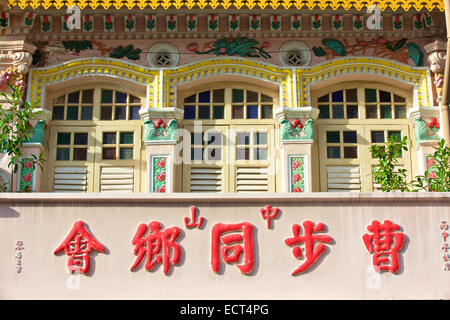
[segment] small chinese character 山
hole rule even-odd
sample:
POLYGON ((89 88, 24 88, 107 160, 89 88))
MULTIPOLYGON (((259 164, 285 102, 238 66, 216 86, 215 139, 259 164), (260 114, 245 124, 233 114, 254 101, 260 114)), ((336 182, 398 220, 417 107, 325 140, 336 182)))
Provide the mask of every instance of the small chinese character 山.
POLYGON ((328 243, 329 245, 333 241, 331 237, 327 235, 323 235, 313 234, 315 233, 324 231, 325 227, 323 223, 318 223, 315 227, 313 222, 309 221, 303 221, 304 235, 300 237, 300 227, 297 223, 292 226, 293 235, 294 236, 285 240, 286 245, 291 246, 296 245, 293 249, 293 254, 298 260, 303 256, 302 249, 298 245, 304 243, 304 249, 305 251, 304 256, 307 260, 291 273, 293 275, 307 271, 320 257, 325 252, 326 248, 323 243, 328 243), (323 242, 316 245, 314 244, 317 242, 323 242))
POLYGON ((372 234, 363 234, 363 241, 367 249, 373 256, 373 264, 376 271, 389 271, 392 273, 396 273, 399 269, 399 253, 402 249, 406 238, 405 233, 399 232, 400 227, 388 220, 385 220, 383 224, 375 220, 366 228, 372 234))
POLYGON ((83 221, 76 221, 72 229, 64 240, 54 252, 55 255, 64 250, 69 259, 67 264, 69 272, 79 271, 85 275, 89 272, 91 263, 90 260, 90 255, 92 251, 96 251, 105 253, 105 247, 96 240, 86 229, 83 221))
POLYGON ((237 265, 242 274, 248 274, 253 270, 254 262, 253 231, 253 225, 247 222, 241 222, 243 223, 229 224, 225 224, 219 223, 213 226, 211 234, 211 265, 212 269, 215 273, 219 273, 220 269, 220 256, 225 263, 238 263, 242 260, 242 264, 237 265))
POLYGON ((147 254, 147 259, 145 265, 145 269, 150 272, 156 265, 162 263, 164 275, 167 275, 171 265, 176 265, 179 263, 181 255, 181 246, 175 242, 182 231, 177 227, 173 227, 163 230, 162 225, 157 221, 151 221, 148 226, 144 224, 140 224, 136 233, 132 240, 132 243, 135 247, 133 251, 137 257, 130 270, 136 269, 141 263, 147 254))

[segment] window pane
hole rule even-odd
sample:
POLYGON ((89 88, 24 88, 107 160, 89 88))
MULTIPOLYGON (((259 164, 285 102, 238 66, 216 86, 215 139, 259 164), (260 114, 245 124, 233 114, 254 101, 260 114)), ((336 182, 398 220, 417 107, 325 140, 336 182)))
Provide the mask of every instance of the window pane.
POLYGON ((356 131, 344 131, 343 133, 343 137, 344 143, 357 143, 357 135, 356 131))
POLYGON ((372 143, 383 143, 385 142, 384 135, 384 131, 372 131, 371 134, 372 143))
POLYGON ((394 94, 394 102, 405 102, 406 99, 400 96, 394 94))
POLYGON ((191 160, 203 160, 203 149, 201 148, 191 148, 191 160))
POLYGON ((68 107, 67 110, 67 120, 78 120, 78 107, 68 107))
POLYGON ((60 145, 70 145, 70 141, 71 135, 70 133, 58 133, 57 136, 57 144, 60 145))
POLYGON ((247 91, 247 102, 258 102, 258 93, 256 92, 251 91, 247 91))
POLYGON ((267 133, 261 132, 253 134, 255 135, 254 140, 256 145, 267 145, 268 143, 268 137, 267 133))
POLYGON ((319 98, 318 97, 318 102, 329 102, 329 94, 327 94, 323 96, 319 98))
POLYGON ((208 137, 207 144, 210 145, 222 145, 222 134, 219 132, 215 132, 211 133, 208 133, 208 137))
POLYGON ((184 106, 184 119, 195 119, 196 107, 194 106, 184 106))
POLYGON ((206 156, 208 160, 220 161, 221 159, 221 149, 219 148, 208 148, 206 151, 206 156))
POLYGON ((191 133, 191 144, 194 145, 203 145, 204 135, 203 133, 191 133))
POLYGON ((112 120, 112 106, 107 106, 105 107, 101 107, 101 120, 112 120))
POLYGON ((365 94, 366 102, 377 102, 377 96, 376 89, 365 89, 365 94))
POLYGON ((214 106, 213 109, 213 119, 224 119, 224 106, 214 106))
POLYGON ((255 149, 254 150, 255 154, 254 155, 255 160, 267 160, 267 148, 257 148, 255 149))
MULTIPOLYGON (((132 103, 140 103, 140 98, 130 95, 129 97, 129 101, 130 105, 132 103)), ((195 95, 194 98, 195 100, 195 95)))
POLYGON ((94 90, 92 89, 88 90, 83 90, 82 93, 82 102, 85 103, 93 103, 93 98, 94 90))
POLYGON ((258 119, 258 105, 247 105, 247 119, 258 119))
POLYGON ((344 147, 344 158, 351 159, 358 158, 357 153, 357 148, 356 146, 354 147, 344 147))
POLYGON ((126 108, 125 106, 117 107, 116 105, 115 112, 115 120, 126 120, 126 108))
POLYGON ((74 145, 87 145, 88 143, 88 133, 75 133, 74 136, 74 145))
POLYGON ((56 160, 61 161, 70 160, 70 149, 68 148, 57 148, 56 156, 56 160))
POLYGON ((205 92, 200 92, 199 95, 199 103, 209 103, 210 101, 210 91, 203 91, 205 92))
POLYGON ((356 105, 347 105, 347 119, 357 119, 358 117, 358 106, 356 105))
POLYGON ((375 105, 367 105, 366 108, 366 118, 369 119, 374 119, 378 118, 377 111, 377 106, 375 105))
POLYGON ((327 158, 332 159, 340 159, 341 157, 340 151, 340 147, 327 147, 327 158))
POLYGON ((122 92, 116 91, 115 99, 115 103, 126 103, 127 101, 126 102, 127 96, 127 94, 122 92))
POLYGON ((380 112, 381 118, 382 119, 392 119, 392 106, 383 106, 382 104, 380 112))
POLYGON ((83 106, 81 110, 81 120, 92 120, 93 112, 93 107, 89 106, 83 106))
POLYGON ((121 132, 120 135, 120 144, 133 144, 134 140, 134 136, 133 132, 121 132))
POLYGON ((398 139, 396 140, 401 140, 401 132, 399 131, 388 131, 388 137, 395 137, 398 139))
POLYGON ((273 101, 272 97, 262 94, 261 95, 261 102, 273 102, 273 101))
POLYGON ((116 148, 103 148, 102 151, 102 159, 107 160, 115 160, 116 158, 116 148))
POLYGON ((271 106, 262 106, 262 113, 261 118, 264 119, 272 119, 273 117, 273 107, 271 106))
POLYGON ((218 103, 223 103, 224 101, 224 94, 225 90, 223 89, 216 89, 218 90, 213 90, 213 102, 218 103))
POLYGON ((235 103, 244 102, 244 90, 240 89, 232 89, 232 102, 235 103))
POLYGON ((380 90, 379 92, 380 98, 380 102, 391 102, 391 93, 389 92, 384 91, 380 90))
POLYGON ((122 160, 126 160, 133 159, 133 148, 120 148, 120 159, 122 160))
POLYGON ((319 111, 320 109, 319 118, 322 119, 329 119, 330 117, 329 105, 319 105, 319 111))
POLYGON ((236 156, 237 160, 250 160, 250 152, 248 148, 237 148, 236 152, 236 156))
POLYGON ((65 95, 63 95, 59 97, 54 99, 53 102, 53 104, 64 104, 65 102, 65 95))
POLYGON ((87 159, 87 148, 74 148, 73 151, 73 160, 76 161, 86 161, 87 159))
POLYGON ((140 118, 139 112, 141 107, 139 106, 130 106, 129 113, 129 120, 139 120, 140 118))
POLYGON ((199 106, 199 112, 198 119, 210 119, 210 106, 199 106))
POLYGON ((53 107, 52 118, 52 120, 64 120, 64 108, 63 106, 59 106, 57 107, 53 107))
POLYGON ((112 95, 113 91, 112 90, 108 90, 102 89, 101 94, 101 103, 112 103, 112 95))
POLYGON ((243 106, 233 106, 232 109, 232 119, 243 119, 244 117, 244 111, 243 106))
POLYGON ((338 131, 327 131, 326 135, 327 137, 327 143, 340 143, 340 132, 338 131))
POLYGON ((341 90, 339 91, 333 92, 332 95, 332 102, 343 102, 344 100, 343 95, 343 91, 341 90))
POLYGON ((250 143, 250 133, 237 133, 237 145, 249 145, 250 143))
POLYGON ((116 144, 116 133, 114 132, 104 132, 103 135, 103 144, 116 144))
POLYGON ((196 95, 192 95, 184 99, 184 102, 187 103, 195 103, 196 101, 196 95))
POLYGON ((68 103, 79 103, 79 92, 73 92, 68 94, 68 103))
POLYGON ((333 119, 344 119, 344 109, 343 105, 334 105, 332 106, 333 114, 333 119))
POLYGON ((395 118, 398 119, 406 119, 406 106, 402 105, 404 106, 395 106, 395 118))
POLYGON ((347 89, 346 92, 346 102, 357 102, 357 89, 347 89))

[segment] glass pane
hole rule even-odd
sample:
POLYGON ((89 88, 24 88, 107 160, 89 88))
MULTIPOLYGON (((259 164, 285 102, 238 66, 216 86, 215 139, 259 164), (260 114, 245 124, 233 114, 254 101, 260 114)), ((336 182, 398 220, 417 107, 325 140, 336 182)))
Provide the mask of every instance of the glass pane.
POLYGON ((366 102, 377 102, 377 96, 376 89, 365 89, 365 94, 366 102))
POLYGON ((129 120, 139 120, 140 118, 139 112, 141 107, 139 106, 130 106, 129 109, 129 120))
POLYGON ((88 90, 83 90, 82 93, 82 102, 85 103, 93 103, 93 98, 94 90, 92 89, 88 90))
POLYGON ((203 149, 201 148, 191 148, 191 160, 203 160, 203 149))
POLYGON ((347 105, 347 119, 357 119, 358 117, 358 106, 356 105, 347 105))
POLYGON ((261 102, 273 102, 273 101, 272 97, 262 94, 261 95, 261 102))
POLYGON ((258 105, 247 105, 247 119, 258 119, 258 105))
POLYGON ((251 91, 247 91, 247 102, 258 102, 258 93, 256 92, 251 91))
POLYGON ((406 106, 402 105, 404 106, 395 106, 395 118, 398 119, 406 119, 406 106))
POLYGON ((224 106, 214 106, 213 109, 213 119, 224 119, 224 106))
POLYGON ((340 151, 340 147, 327 147, 327 158, 332 159, 340 159, 341 157, 340 151))
POLYGON ((249 145, 250 143, 250 133, 244 133, 240 132, 242 133, 237 133, 237 145, 249 145))
POLYGON ((394 102, 405 102, 406 99, 400 96, 394 94, 394 102))
POLYGON ((383 143, 385 142, 384 135, 384 131, 372 131, 371 134, 372 143, 383 143))
POLYGON ((344 109, 343 105, 334 105, 332 106, 333 114, 333 119, 344 119, 344 109))
POLYGON ((53 102, 53 104, 64 104, 65 102, 65 95, 63 95, 59 97, 54 99, 53 102))
POLYGON ((105 107, 101 107, 101 115, 100 119, 103 120, 112 120, 112 106, 107 106, 105 107))
POLYGON ((235 103, 244 102, 244 90, 240 89, 232 89, 232 102, 235 103))
POLYGON ((64 120, 64 108, 63 106, 59 106, 57 107, 53 107, 52 118, 52 120, 64 120))
POLYGON ((116 91, 115 99, 115 103, 126 103, 127 101, 126 102, 127 96, 127 94, 122 92, 116 91))
POLYGON ((262 106, 262 113, 261 118, 264 119, 272 119, 273 117, 273 107, 271 106, 262 106))
POLYGON ((209 103, 211 101, 210 98, 210 91, 203 91, 205 92, 200 92, 199 95, 199 101, 197 102, 202 103, 209 103))
POLYGON ((258 149, 254 149, 255 154, 254 155, 255 160, 267 160, 267 148, 256 148, 258 149))
POLYGON ((392 105, 384 106, 382 104, 380 112, 381 118, 382 119, 392 119, 392 105))
POLYGON ((338 131, 327 131, 326 133, 327 139, 327 143, 340 143, 340 132, 338 131))
POLYGON ((369 119, 374 119, 378 118, 377 111, 377 106, 375 105, 369 105, 367 106, 366 107, 366 118, 369 119))
POLYGON ((114 132, 104 132, 103 135, 103 144, 116 144, 116 133, 114 132))
POLYGON ((346 92, 346 102, 357 102, 357 89, 347 89, 346 92))
POLYGON ((243 119, 244 117, 244 111, 243 106, 233 106, 232 109, 232 119, 243 119))
POLYGON ((208 133, 208 139, 207 144, 210 145, 222 145, 222 134, 219 132, 215 132, 211 133, 208 133))
POLYGON ((73 92, 68 94, 68 103, 79 103, 79 92, 73 92))
POLYGON ((198 119, 210 119, 210 106, 199 106, 199 112, 198 119))
POLYGON ((224 94, 225 90, 223 89, 216 89, 218 90, 213 90, 213 102, 218 103, 223 103, 224 101, 224 94))
POLYGON ((89 106, 82 106, 81 113, 81 120, 92 120, 93 112, 93 107, 89 106))
POLYGON ((339 91, 333 92, 332 95, 332 102, 344 102, 343 93, 343 91, 341 90, 339 91))
POLYGON ((196 107, 194 106, 184 106, 184 119, 195 119, 196 107))
POLYGON ((329 105, 319 105, 319 111, 320 109, 319 118, 322 119, 328 119, 330 118, 330 114, 329 105))
POLYGON ((261 132, 254 134, 254 140, 256 145, 267 145, 268 143, 268 137, 267 133, 261 132))
POLYGON ((344 131, 343 133, 343 137, 344 143, 357 143, 357 132, 355 131, 344 131))
POLYGON ((380 102, 391 102, 391 93, 389 92, 384 91, 380 90, 379 92, 380 98, 380 102))
POLYGON ((70 133, 58 133, 57 136, 57 144, 60 145, 70 145, 70 141, 71 135, 70 133))
POLYGON ((78 107, 72 106, 67 108, 67 120, 78 120, 78 107))
POLYGON ((319 98, 318 99, 319 104, 321 102, 329 102, 329 94, 327 94, 323 96, 319 98))
POLYGON ((88 145, 88 133, 75 133, 74 136, 74 145, 88 145))
MULTIPOLYGON (((130 95, 129 97, 129 101, 130 105, 132 103, 140 103, 140 98, 130 95)), ((194 99, 195 101, 195 97, 194 95, 194 99)))
POLYGON ((126 120, 126 107, 124 106, 119 106, 121 107, 116 106, 115 111, 115 120, 126 120))
POLYGON ((208 160, 220 161, 221 159, 221 149, 219 148, 208 148, 206 151, 206 155, 208 160))
POLYGON ((396 140, 401 140, 401 132, 399 131, 388 131, 388 137, 395 137, 398 139, 396 140))
POLYGON ((73 151, 73 160, 76 161, 86 161, 87 159, 87 148, 74 148, 73 151))
POLYGON ((191 144, 194 145, 203 145, 204 135, 203 133, 191 133, 191 144))
POLYGON ((112 103, 112 96, 113 92, 112 90, 108 90, 102 89, 101 94, 101 103, 112 103))
POLYGON ((56 156, 56 160, 62 161, 66 160, 70 160, 70 149, 68 148, 57 148, 56 156))
POLYGON ((121 132, 120 135, 120 144, 133 144, 134 142, 134 136, 133 132, 121 132))
POLYGON ((237 148, 236 153, 236 159, 239 160, 250 160, 250 152, 248 148, 237 148))
POLYGON ((103 148, 102 151, 102 159, 107 160, 115 160, 116 158, 116 148, 103 148))
POLYGON ((344 158, 351 159, 358 158, 357 153, 357 148, 356 146, 354 147, 344 147, 344 158))
POLYGON ((184 99, 184 102, 187 103, 195 103, 196 101, 196 95, 194 95, 196 94, 192 95, 184 99))
POLYGON ((120 159, 122 160, 126 160, 133 159, 133 148, 120 148, 120 159))

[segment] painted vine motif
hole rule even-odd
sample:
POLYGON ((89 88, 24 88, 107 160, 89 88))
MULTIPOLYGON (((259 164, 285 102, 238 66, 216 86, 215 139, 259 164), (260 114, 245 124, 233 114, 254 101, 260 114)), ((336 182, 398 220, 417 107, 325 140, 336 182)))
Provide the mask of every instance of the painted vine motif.
POLYGON ((270 43, 266 42, 261 44, 256 40, 243 37, 240 38, 232 39, 223 38, 213 42, 210 42, 204 45, 202 51, 198 51, 198 44, 194 43, 188 45, 187 50, 199 54, 208 54, 213 53, 217 55, 226 55, 231 56, 238 55, 242 57, 262 57, 267 59, 271 58, 270 54, 263 50, 268 47, 270 43))
POLYGON ((35 167, 32 160, 28 159, 24 161, 23 160, 23 164, 21 168, 20 174, 19 191, 22 192, 32 192, 33 182, 33 178, 35 167))
POLYGON ((153 160, 152 164, 153 168, 152 187, 153 185, 152 192, 155 193, 165 193, 166 191, 166 183, 167 163, 167 158, 165 157, 154 157, 153 160))
POLYGON ((290 167, 291 171, 290 178, 290 192, 298 193, 303 192, 305 191, 305 187, 304 176, 305 172, 304 167, 304 157, 291 157, 290 160, 290 167))

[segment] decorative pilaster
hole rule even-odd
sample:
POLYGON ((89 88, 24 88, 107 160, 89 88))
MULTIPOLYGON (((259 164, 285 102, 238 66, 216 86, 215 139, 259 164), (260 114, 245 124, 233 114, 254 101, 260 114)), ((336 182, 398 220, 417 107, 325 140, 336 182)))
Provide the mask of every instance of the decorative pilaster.
POLYGON ((445 68, 446 50, 446 46, 445 42, 440 40, 436 40, 436 41, 424 46, 425 51, 428 55, 427 59, 429 63, 431 72, 434 74, 434 85, 436 89, 437 95, 438 96, 436 101, 439 105, 441 98, 443 89, 444 75, 445 68))

